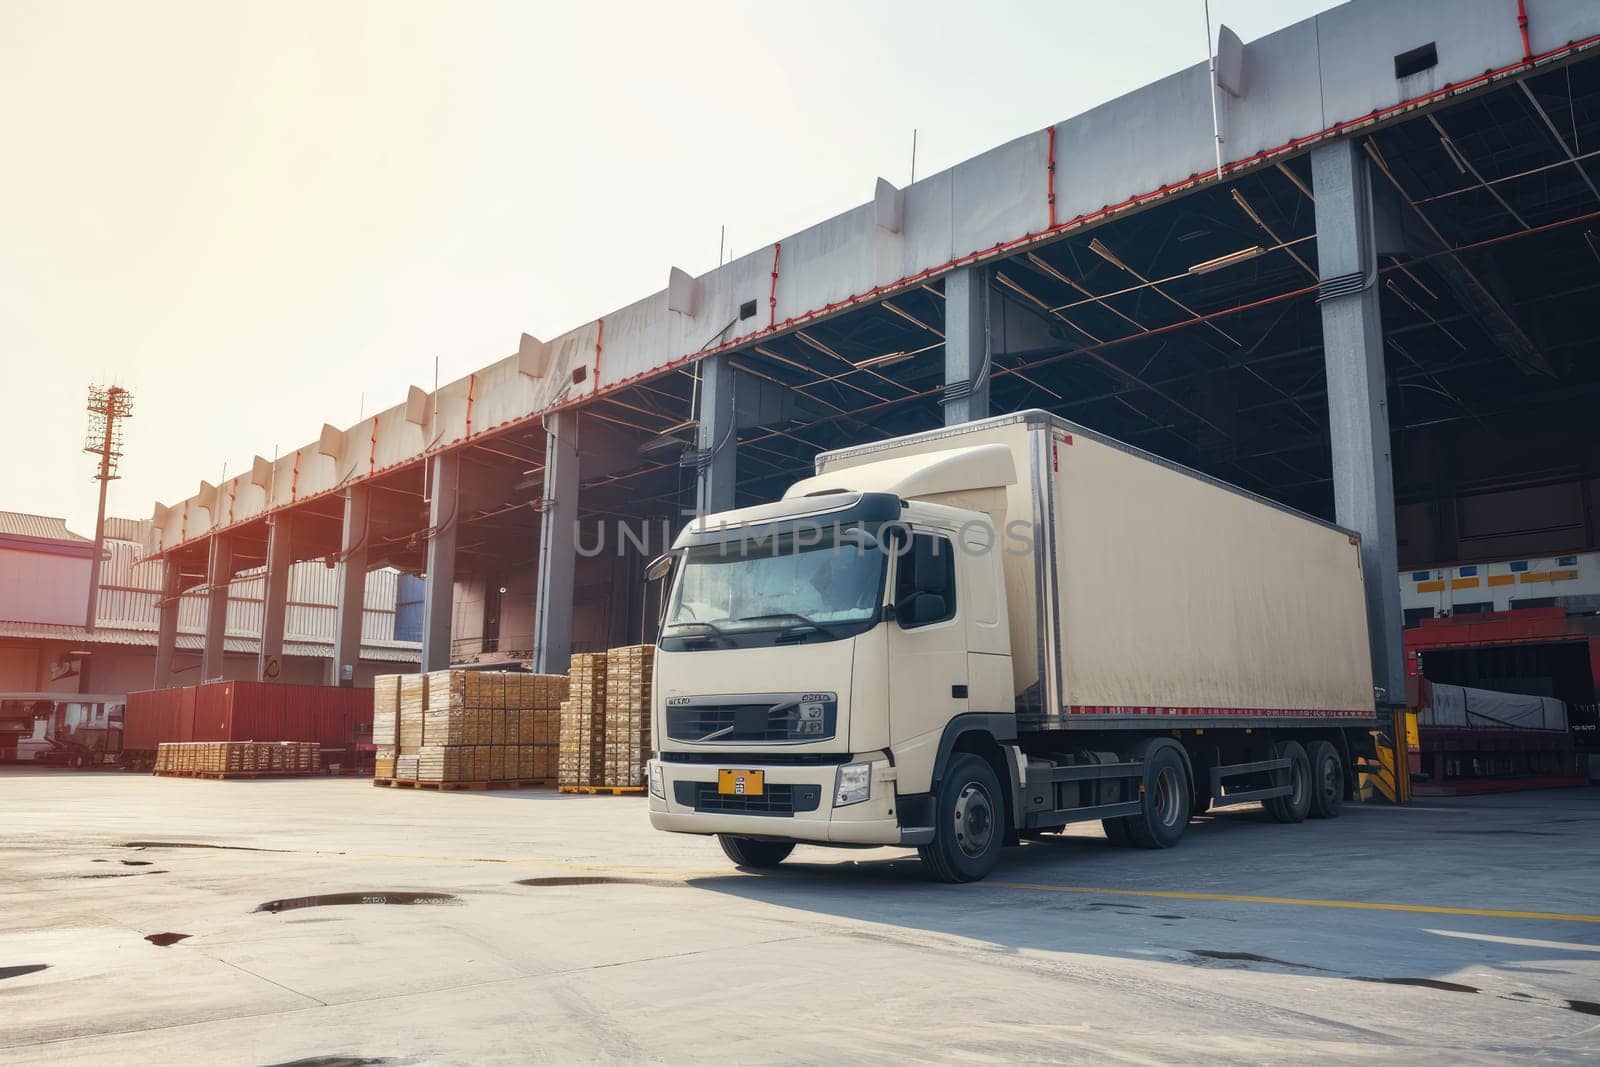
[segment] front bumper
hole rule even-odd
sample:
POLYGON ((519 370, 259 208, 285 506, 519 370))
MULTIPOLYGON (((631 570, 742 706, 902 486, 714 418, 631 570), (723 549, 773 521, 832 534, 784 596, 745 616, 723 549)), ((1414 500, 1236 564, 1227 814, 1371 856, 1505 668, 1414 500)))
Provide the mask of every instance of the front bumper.
POLYGON ((871 793, 867 800, 842 807, 833 806, 837 764, 803 765, 762 763, 760 755, 743 756, 732 753, 724 763, 685 763, 661 761, 666 797, 649 796, 650 823, 658 830, 697 834, 728 834, 826 843, 872 845, 920 844, 920 832, 904 833, 899 821, 893 767, 881 753, 851 758, 853 762, 871 762, 871 793), (697 810, 693 800, 697 787, 708 786, 714 790, 719 768, 763 771, 769 795, 775 785, 794 799, 793 808, 808 807, 815 799, 815 808, 784 813, 737 812, 697 810))

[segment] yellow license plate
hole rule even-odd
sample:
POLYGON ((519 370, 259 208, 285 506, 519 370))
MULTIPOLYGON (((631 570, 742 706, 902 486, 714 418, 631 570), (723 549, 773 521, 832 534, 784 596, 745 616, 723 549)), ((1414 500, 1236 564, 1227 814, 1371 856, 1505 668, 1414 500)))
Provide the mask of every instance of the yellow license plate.
POLYGON ((764 770, 738 770, 720 769, 718 773, 718 794, 759 796, 764 794, 764 770))

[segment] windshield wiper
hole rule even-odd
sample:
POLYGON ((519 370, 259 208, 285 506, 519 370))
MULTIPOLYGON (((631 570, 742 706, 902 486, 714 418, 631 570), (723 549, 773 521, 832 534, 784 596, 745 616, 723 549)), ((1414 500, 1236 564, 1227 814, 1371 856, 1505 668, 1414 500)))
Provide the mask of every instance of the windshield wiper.
POLYGON ((688 628, 699 628, 709 632, 703 637, 688 635, 684 635, 684 640, 710 640, 714 638, 730 645, 734 643, 731 637, 722 629, 713 623, 699 620, 688 620, 669 624, 667 630, 672 631, 688 628))
POLYGON ((794 624, 784 628, 784 635, 803 627, 807 629, 823 633, 831 637, 835 635, 830 628, 802 614, 793 612, 783 612, 763 615, 742 617, 739 622, 757 622, 766 620, 787 619, 796 620, 794 624))

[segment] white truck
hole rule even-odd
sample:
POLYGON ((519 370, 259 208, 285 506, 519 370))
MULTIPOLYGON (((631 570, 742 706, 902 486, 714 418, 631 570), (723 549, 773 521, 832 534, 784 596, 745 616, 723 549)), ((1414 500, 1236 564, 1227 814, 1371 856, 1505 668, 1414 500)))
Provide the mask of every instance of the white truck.
POLYGON ((676 568, 656 654, 652 728, 657 752, 648 769, 650 821, 659 830, 715 835, 736 865, 761 868, 782 862, 798 842, 840 846, 913 845, 936 879, 979 880, 991 870, 1003 845, 1080 820, 1099 820, 1112 842, 1154 849, 1177 845, 1191 816, 1221 805, 1258 800, 1281 823, 1336 815, 1352 790, 1354 759, 1370 753, 1376 712, 1358 536, 1038 410, 821 454, 813 476, 794 485, 780 501, 696 519, 651 572, 676 568))

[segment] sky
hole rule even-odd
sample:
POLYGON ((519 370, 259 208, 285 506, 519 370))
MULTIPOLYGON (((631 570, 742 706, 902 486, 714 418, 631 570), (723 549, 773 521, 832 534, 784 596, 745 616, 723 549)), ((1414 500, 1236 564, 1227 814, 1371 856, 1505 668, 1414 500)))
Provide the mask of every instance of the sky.
MULTIPOLYGON (((93 533, 95 460, 82 452, 88 384, 122 384, 136 395, 108 512, 141 519, 277 449, 287 451, 404 399, 408 385, 451 381, 514 351, 521 331, 547 339, 663 288, 671 265, 697 274, 716 266, 722 226, 732 253, 744 253, 870 200, 875 178, 907 182, 916 129, 916 172, 924 176, 1202 60, 1207 50, 1202 0, 809 2, 412 2, 145 3, 0 0, 0 447, 0 509, 64 516, 75 531, 93 533)), ((1335 5, 1332 0, 1212 0, 1212 17, 1248 41, 1335 5)))

